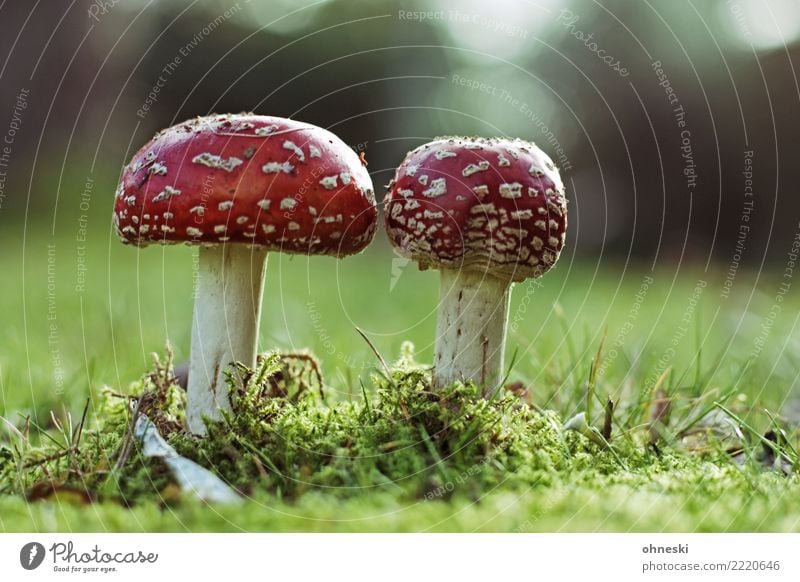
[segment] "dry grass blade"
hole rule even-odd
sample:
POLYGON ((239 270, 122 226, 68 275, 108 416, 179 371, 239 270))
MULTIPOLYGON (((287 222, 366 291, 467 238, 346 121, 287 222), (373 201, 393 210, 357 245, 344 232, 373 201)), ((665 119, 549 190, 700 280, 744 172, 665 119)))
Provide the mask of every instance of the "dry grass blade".
POLYGON ((393 385, 396 385, 392 377, 391 371, 387 363, 374 345, 364 332, 360 328, 356 327, 355 328, 358 333, 365 341, 369 346, 378 359, 386 375, 387 380, 393 385))
POLYGON ((143 393, 138 399, 132 413, 131 420, 125 434, 117 461, 114 468, 115 472, 119 471, 126 463, 131 451, 133 444, 135 425, 141 410, 142 403, 145 397, 146 393, 143 393))
POLYGON ((90 400, 88 397, 87 399, 82 413, 80 422, 75 433, 75 437, 73 443, 73 447, 77 449, 80 443, 84 428, 87 417, 90 400))
POLYGON ((671 400, 668 396, 666 390, 661 387, 671 369, 670 367, 661 374, 654 387, 653 392, 654 396, 651 402, 649 423, 650 441, 651 444, 656 444, 661 436, 661 428, 668 425, 671 406, 671 400))
POLYGON ((604 423, 602 433, 603 438, 607 441, 610 441, 612 432, 613 419, 614 403, 612 399, 608 398, 606 406, 605 411, 604 423))
POLYGON ((9 431, 16 436, 23 442, 27 442, 27 440, 22 432, 12 423, 6 418, 0 415, 0 420, 5 422, 9 431))
POLYGON ((597 371, 602 361, 602 354, 607 335, 607 325, 604 330, 594 358, 591 363, 587 388, 587 400, 586 407, 587 415, 590 421, 594 418, 592 413, 593 407, 593 402, 595 398, 597 371))

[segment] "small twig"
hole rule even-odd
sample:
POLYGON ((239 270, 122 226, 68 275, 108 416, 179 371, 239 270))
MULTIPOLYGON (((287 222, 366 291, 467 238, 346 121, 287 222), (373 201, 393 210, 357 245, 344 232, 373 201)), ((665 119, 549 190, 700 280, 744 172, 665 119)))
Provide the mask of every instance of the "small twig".
POLYGON ((606 441, 610 441, 612 430, 614 403, 612 399, 608 398, 605 410, 605 415, 603 428, 602 435, 606 441))
POLYGON ((27 469, 44 464, 45 463, 59 459, 72 453, 76 453, 78 448, 69 448, 71 449, 66 449, 39 459, 25 463, 22 466, 23 469, 27 469))
POLYGON ((23 432, 24 436, 25 442, 30 448, 30 414, 25 417, 24 430, 23 432))
POLYGON ((389 367, 385 360, 365 333, 359 328, 355 326, 355 328, 358 333, 365 341, 369 346, 380 362, 386 374, 388 380, 392 385, 396 387, 389 367))
POLYGON ((310 354, 301 352, 279 352, 278 354, 281 359, 294 359, 303 361, 309 364, 318 381, 319 387, 320 395, 323 400, 325 399, 324 390, 324 379, 317 360, 315 357, 310 354))
POLYGON ((120 449, 120 453, 114 468, 115 472, 121 470, 129 457, 132 446, 136 420, 137 420, 140 413, 140 409, 146 393, 143 393, 138 399, 135 407, 133 411, 130 424, 124 438, 123 443, 120 449))
POLYGON ((669 421, 669 417, 671 406, 671 400, 665 390, 661 388, 662 384, 672 369, 667 367, 657 380, 653 390, 653 398, 651 402, 650 421, 649 425, 650 439, 650 443, 653 444, 657 442, 662 434, 659 425, 666 427, 669 421))
POLYGON ((73 447, 77 449, 81 439, 87 416, 90 400, 91 399, 87 398, 86 403, 83 410, 80 422, 77 428, 76 435, 73 443, 73 447))
POLYGON ((137 398, 136 397, 129 394, 125 394, 112 391, 109 390, 107 393, 110 396, 114 398, 129 400, 133 400, 137 398))

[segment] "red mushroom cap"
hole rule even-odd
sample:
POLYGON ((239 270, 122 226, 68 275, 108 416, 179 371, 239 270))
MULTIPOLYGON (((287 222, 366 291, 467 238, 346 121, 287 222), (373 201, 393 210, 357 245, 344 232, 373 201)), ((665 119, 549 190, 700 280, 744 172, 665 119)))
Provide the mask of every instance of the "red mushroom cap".
POLYGON ((567 219, 563 184, 558 171, 548 156, 532 143, 519 140, 453 137, 437 139, 410 152, 397 170, 385 201, 385 221, 390 240, 399 253, 418 262, 421 269, 443 267, 479 270, 516 281, 541 275, 555 263, 564 245, 567 219))
POLYGON ((287 252, 343 256, 359 252, 370 243, 375 233, 377 216, 371 179, 355 152, 330 131, 293 120, 244 113, 233 115, 215 115, 193 119, 162 131, 140 150, 124 170, 116 195, 114 221, 123 242, 139 245, 183 242, 195 244, 245 243, 287 252))

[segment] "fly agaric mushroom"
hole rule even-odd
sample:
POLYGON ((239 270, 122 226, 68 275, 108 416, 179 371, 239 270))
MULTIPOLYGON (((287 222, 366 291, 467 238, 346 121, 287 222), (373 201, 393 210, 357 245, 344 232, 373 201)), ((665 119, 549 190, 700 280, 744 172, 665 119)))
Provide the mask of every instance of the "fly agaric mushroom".
POLYGON ((532 143, 518 140, 452 137, 437 139, 410 152, 397 170, 385 201, 385 220, 388 237, 399 254, 417 262, 420 269, 435 268, 440 270, 440 300, 438 316, 433 379, 434 386, 441 387, 456 381, 472 381, 488 390, 497 386, 501 379, 511 284, 530 278, 539 277, 554 265, 564 245, 566 225, 566 200, 559 172, 548 156, 532 143))
POLYGON ((342 257, 362 251, 371 241, 376 229, 377 214, 370 176, 353 150, 332 133, 312 125, 286 119, 244 113, 236 115, 217 115, 193 119, 162 131, 146 144, 125 168, 116 194, 114 222, 123 242, 136 245, 181 243, 200 245, 188 383, 187 426, 192 433, 205 434, 204 416, 218 420, 221 410, 231 410, 225 373, 234 360, 254 366, 267 251, 342 257))

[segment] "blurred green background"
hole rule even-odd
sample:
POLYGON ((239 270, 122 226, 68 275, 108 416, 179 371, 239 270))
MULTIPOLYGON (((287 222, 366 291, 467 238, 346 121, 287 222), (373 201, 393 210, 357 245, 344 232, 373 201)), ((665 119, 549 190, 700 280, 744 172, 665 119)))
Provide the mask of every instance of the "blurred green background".
MULTIPOLYGON (((792 288, 791 255, 800 217, 798 83, 794 64, 800 54, 800 4, 793 0, 641 1, 337 1, 317 2, 78 0, 68 3, 0 3, 0 87, 0 371, 0 416, 30 411, 44 420, 52 407, 80 408, 85 396, 105 384, 121 389, 150 366, 149 354, 170 341, 179 361, 188 356, 192 289, 192 248, 123 248, 110 226, 113 194, 122 165, 159 129, 195 115, 242 110, 301 119, 330 129, 366 156, 379 198, 406 151, 440 134, 508 135, 536 141, 561 167, 570 201, 569 240, 557 268, 538 283, 518 285, 514 293, 509 354, 519 350, 514 376, 539 387, 535 401, 569 410, 559 388, 581 382, 604 333, 609 357, 603 380, 611 393, 651 385, 657 373, 672 365, 678 374, 710 374, 708 386, 739 383, 756 399, 782 409, 798 381, 797 284, 792 288), (740 374, 743 364, 753 359, 758 381, 740 374)), ((358 376, 368 374, 376 359, 353 329, 361 327, 385 356, 392 359, 405 339, 415 341, 422 360, 431 360, 438 279, 393 255, 381 232, 366 253, 343 261, 270 256, 262 325, 261 349, 312 349, 322 358, 327 379, 343 398, 358 390, 358 376)))

